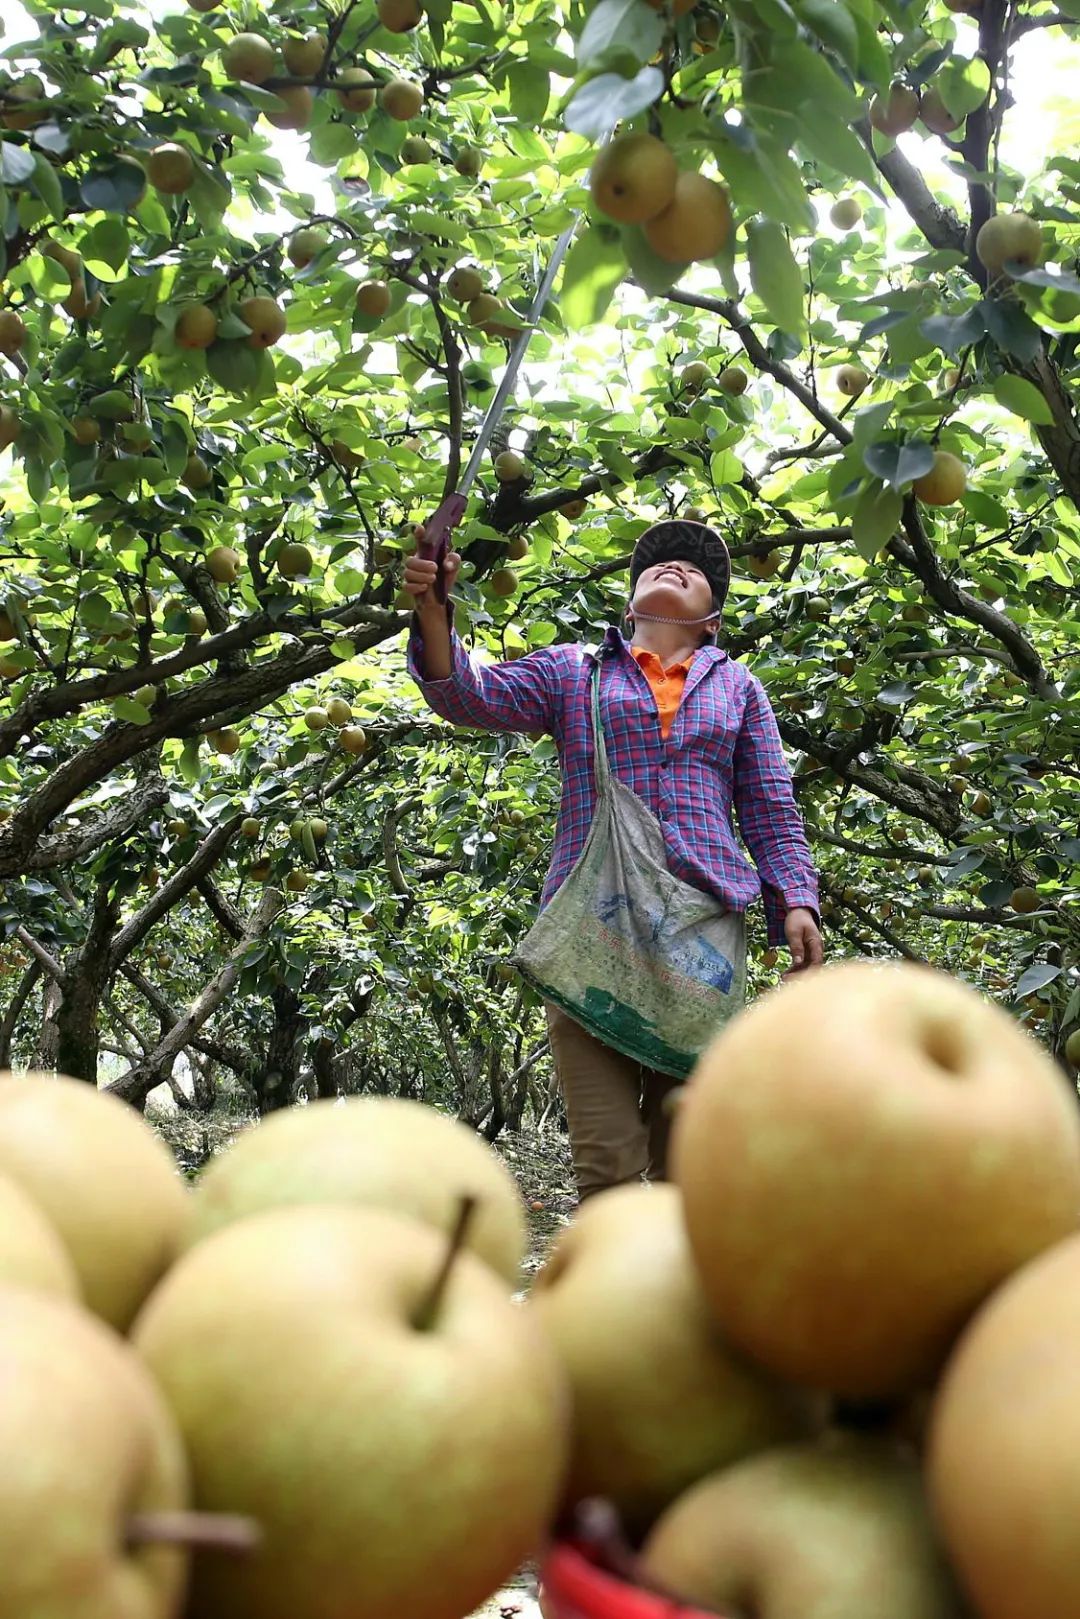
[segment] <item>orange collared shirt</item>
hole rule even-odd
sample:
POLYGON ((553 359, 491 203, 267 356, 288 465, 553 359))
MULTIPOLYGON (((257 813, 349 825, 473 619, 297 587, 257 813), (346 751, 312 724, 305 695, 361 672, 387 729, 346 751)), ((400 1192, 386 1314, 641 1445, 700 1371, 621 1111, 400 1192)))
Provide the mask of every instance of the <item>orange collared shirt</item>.
POLYGON ((665 669, 658 655, 648 650, 632 647, 633 656, 645 674, 656 702, 663 740, 667 740, 682 697, 692 657, 672 665, 665 669))

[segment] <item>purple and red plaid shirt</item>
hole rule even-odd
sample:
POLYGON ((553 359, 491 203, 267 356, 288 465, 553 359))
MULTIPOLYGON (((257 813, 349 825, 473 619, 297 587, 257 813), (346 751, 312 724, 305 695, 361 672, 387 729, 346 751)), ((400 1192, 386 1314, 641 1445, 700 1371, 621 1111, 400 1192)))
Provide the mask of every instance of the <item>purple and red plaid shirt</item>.
MULTIPOLYGON (((623 636, 612 626, 601 649, 601 711, 611 771, 640 797, 662 826, 670 871, 678 878, 719 898, 729 909, 742 912, 763 893, 769 944, 784 943, 783 920, 788 911, 799 906, 818 912, 817 880, 773 711, 759 679, 721 649, 708 645, 695 652, 670 736, 664 741, 652 689, 623 636), (733 809, 756 870, 740 847, 732 823, 733 809)), ((508 662, 485 665, 471 658, 456 634, 452 636, 453 668, 447 680, 427 681, 422 676, 422 644, 415 623, 409 646, 409 670, 433 711, 454 723, 498 731, 544 731, 555 737, 562 770, 562 793, 551 862, 540 903, 545 904, 571 871, 584 846, 596 806, 589 680, 597 655, 579 644, 560 644, 508 662)))

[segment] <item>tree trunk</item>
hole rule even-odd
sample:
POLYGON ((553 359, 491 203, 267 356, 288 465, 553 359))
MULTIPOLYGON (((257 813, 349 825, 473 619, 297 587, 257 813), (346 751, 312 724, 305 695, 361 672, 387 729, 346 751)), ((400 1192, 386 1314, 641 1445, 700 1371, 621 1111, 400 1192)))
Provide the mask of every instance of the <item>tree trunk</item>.
POLYGON ((312 1043, 309 1053, 316 1092, 319 1099, 334 1099, 338 1093, 338 1086, 335 1042, 324 1035, 312 1043))
POLYGON ((502 1065, 494 1056, 489 1066, 490 1098, 490 1111, 486 1120, 482 1122, 482 1133, 488 1142, 494 1143, 507 1124, 504 1076, 502 1065))
POLYGON ((47 1070, 57 1069, 58 1064, 58 1032, 57 1017, 63 1000, 60 985, 51 977, 46 983, 43 1000, 42 1021, 35 1061, 37 1067, 47 1070))
POLYGON ((88 929, 83 943, 65 959, 61 1002, 57 1014, 57 1065, 63 1072, 97 1086, 100 1037, 99 1018, 100 1006, 110 975, 110 947, 119 921, 121 898, 118 890, 105 880, 96 889, 88 929))
POLYGON ((300 1038, 304 1024, 300 1014, 300 997, 298 992, 285 985, 278 985, 270 996, 274 1012, 274 1023, 267 1049, 262 1076, 256 1082, 259 1111, 262 1116, 289 1106, 294 1102, 299 1077, 300 1055, 300 1038))

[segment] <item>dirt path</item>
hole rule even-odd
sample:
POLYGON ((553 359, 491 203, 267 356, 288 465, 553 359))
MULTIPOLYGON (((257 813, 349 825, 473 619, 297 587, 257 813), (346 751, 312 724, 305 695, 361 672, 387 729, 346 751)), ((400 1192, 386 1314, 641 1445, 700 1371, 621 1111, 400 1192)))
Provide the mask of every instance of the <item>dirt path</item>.
POLYGON ((524 1267, 527 1287, 542 1264, 553 1241, 572 1216, 575 1200, 567 1137, 560 1131, 551 1128, 540 1135, 530 1132, 521 1132, 499 1140, 498 1147, 521 1187, 526 1209, 529 1232, 529 1244, 524 1267))
POLYGON ((507 1587, 499 1592, 469 1619, 542 1619, 541 1612, 535 1598, 535 1582, 531 1582, 526 1588, 507 1587))

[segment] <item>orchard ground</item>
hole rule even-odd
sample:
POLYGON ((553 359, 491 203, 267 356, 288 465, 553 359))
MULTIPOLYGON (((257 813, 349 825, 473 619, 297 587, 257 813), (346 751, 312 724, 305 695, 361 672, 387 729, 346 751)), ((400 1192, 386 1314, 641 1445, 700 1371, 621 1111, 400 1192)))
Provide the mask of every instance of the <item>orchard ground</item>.
MULTIPOLYGON (((517 1132, 503 1132, 495 1146, 512 1170, 524 1200, 529 1238, 523 1274, 526 1286, 539 1268, 558 1231, 568 1223, 576 1204, 567 1135, 555 1117, 540 1128, 532 1126, 517 1132)), ((256 1114, 219 1106, 207 1115, 189 1113, 179 1107, 163 1086, 150 1098, 145 1115, 169 1145, 182 1172, 191 1178, 210 1157, 225 1150, 239 1131, 256 1122, 256 1114)))

